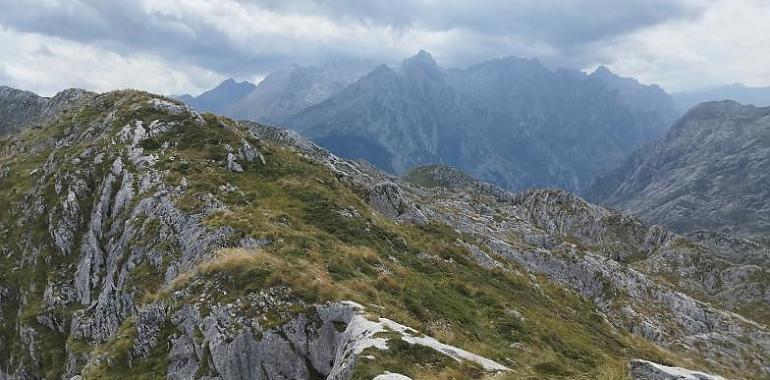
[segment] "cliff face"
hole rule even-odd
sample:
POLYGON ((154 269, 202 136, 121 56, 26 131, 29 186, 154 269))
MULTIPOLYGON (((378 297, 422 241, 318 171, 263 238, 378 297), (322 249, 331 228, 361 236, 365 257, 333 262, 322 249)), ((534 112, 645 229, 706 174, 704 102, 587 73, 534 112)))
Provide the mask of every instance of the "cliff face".
POLYGON ((514 194, 447 169, 422 170, 417 177, 432 187, 417 186, 361 163, 341 159, 291 132, 199 113, 179 103, 144 92, 124 91, 85 95, 47 121, 0 139, 0 378, 23 379, 51 378, 304 379, 472 378, 498 374, 502 377, 605 378, 626 370, 630 359, 639 358, 745 378, 767 377, 770 336, 765 326, 752 321, 769 315, 761 306, 744 311, 751 302, 767 304, 767 271, 754 265, 709 258, 713 244, 699 243, 551 189, 514 194))
POLYGON ((770 179, 767 174, 770 164, 770 108, 757 108, 726 101, 702 104, 694 108, 678 121, 663 141, 635 153, 631 158, 609 175, 596 181, 588 193, 589 199, 601 202, 681 232, 700 230, 710 230, 742 235, 766 236, 770 229, 770 209, 766 206, 770 195, 770 179))

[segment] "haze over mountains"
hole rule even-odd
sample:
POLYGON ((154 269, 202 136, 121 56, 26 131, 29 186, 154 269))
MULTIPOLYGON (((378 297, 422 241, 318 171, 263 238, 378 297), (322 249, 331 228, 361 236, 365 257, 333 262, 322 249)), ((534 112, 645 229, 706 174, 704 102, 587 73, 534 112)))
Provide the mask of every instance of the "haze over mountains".
POLYGON ((347 77, 327 68, 311 69, 295 66, 289 74, 282 72, 269 76, 248 95, 241 99, 235 109, 201 108, 215 110, 237 118, 246 118, 293 128, 334 152, 349 158, 363 158, 392 173, 402 173, 413 166, 435 163, 454 165, 476 177, 513 189, 541 186, 555 186, 579 192, 598 175, 610 170, 638 146, 662 136, 678 114, 671 98, 660 87, 643 85, 632 79, 618 77, 603 66, 590 75, 575 70, 549 69, 536 60, 511 57, 489 61, 463 69, 445 69, 438 66, 429 53, 422 51, 395 68, 382 65, 357 79, 356 71, 346 71, 347 77), (308 71, 314 73, 311 80, 294 81, 283 79, 301 76, 308 71), (269 99, 282 99, 279 105, 266 105, 261 94, 267 94, 269 99), (325 90, 312 92, 308 88, 325 90), (268 110, 260 116, 258 110, 268 110))
POLYGON ((286 116, 295 113, 320 102, 352 83, 371 70, 375 65, 366 60, 334 60, 320 67, 293 65, 276 71, 267 76, 257 85, 245 81, 238 83, 231 79, 225 81, 216 87, 198 96, 183 95, 176 98, 201 110, 230 116, 239 119, 257 120, 265 123, 280 124, 286 116))
POLYGON ((759 107, 770 106, 770 87, 752 87, 746 86, 740 83, 735 83, 730 85, 711 87, 705 89, 695 90, 673 93, 672 96, 679 110, 684 113, 697 104, 710 101, 732 100, 742 104, 753 105, 759 107))

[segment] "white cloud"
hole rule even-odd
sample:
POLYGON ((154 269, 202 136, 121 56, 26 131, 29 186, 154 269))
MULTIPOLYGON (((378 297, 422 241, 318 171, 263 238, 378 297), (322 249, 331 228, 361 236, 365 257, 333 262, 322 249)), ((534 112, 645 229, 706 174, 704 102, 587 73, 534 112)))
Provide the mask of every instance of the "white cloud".
POLYGON ((51 95, 65 88, 76 87, 101 92, 119 88, 134 88, 163 93, 180 93, 186 91, 207 89, 222 79, 221 75, 193 66, 181 66, 171 65, 155 56, 145 55, 124 56, 110 51, 62 39, 12 31, 0 27, 0 80, 4 84, 19 88, 31 90, 42 95, 51 95))
POLYGON ((584 68, 607 63, 615 72, 640 78, 644 83, 657 82, 672 90, 740 81, 750 85, 769 85, 770 37, 770 0, 576 0, 567 2, 554 0, 525 0, 514 2, 491 0, 395 0, 386 2, 357 0, 124 0, 0 0, 0 80, 12 85, 47 93, 72 85, 101 91, 126 86, 167 93, 197 92, 228 76, 244 79, 258 78, 287 63, 318 64, 335 57, 367 58, 393 64, 423 48, 432 52, 442 66, 459 66, 507 55, 535 57, 552 66, 584 68))
POLYGON ((602 48, 600 53, 609 59, 613 70, 635 77, 647 82, 655 82, 670 90, 691 89, 738 82, 755 86, 770 86, 770 5, 770 0, 720 0, 713 3, 700 19, 675 22, 655 26, 632 34, 602 48))

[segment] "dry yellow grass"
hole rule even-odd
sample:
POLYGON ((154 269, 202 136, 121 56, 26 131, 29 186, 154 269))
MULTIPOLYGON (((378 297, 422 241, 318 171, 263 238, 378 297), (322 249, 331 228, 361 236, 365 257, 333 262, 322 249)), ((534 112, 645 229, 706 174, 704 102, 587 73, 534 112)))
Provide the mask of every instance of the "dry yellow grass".
POLYGON ((278 266, 282 262, 258 249, 234 248, 220 249, 212 259, 200 263, 196 268, 197 272, 208 273, 232 270, 248 266, 268 265, 273 266, 278 266))

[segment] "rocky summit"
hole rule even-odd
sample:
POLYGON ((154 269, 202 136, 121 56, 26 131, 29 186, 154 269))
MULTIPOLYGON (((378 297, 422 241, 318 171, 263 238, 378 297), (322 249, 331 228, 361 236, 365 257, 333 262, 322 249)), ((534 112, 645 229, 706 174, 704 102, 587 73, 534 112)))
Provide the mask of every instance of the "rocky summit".
POLYGON ((769 270, 739 250, 756 242, 681 235, 590 203, 562 190, 545 189, 516 193, 471 179, 456 169, 438 166, 419 169, 397 178, 364 163, 343 159, 290 131, 200 113, 176 101, 136 90, 81 95, 63 112, 43 118, 0 140, 0 379, 380 379, 645 379, 714 378, 764 379, 770 376, 769 270), (716 254, 720 247, 734 247, 735 253, 716 254))
POLYGON ((730 101, 702 103, 682 117, 662 141, 641 149, 611 173, 597 180, 588 191, 588 198, 639 216, 648 221, 664 225, 678 232, 689 232, 707 230, 749 237, 766 237, 770 230, 770 175, 770 109, 743 105, 730 101))

